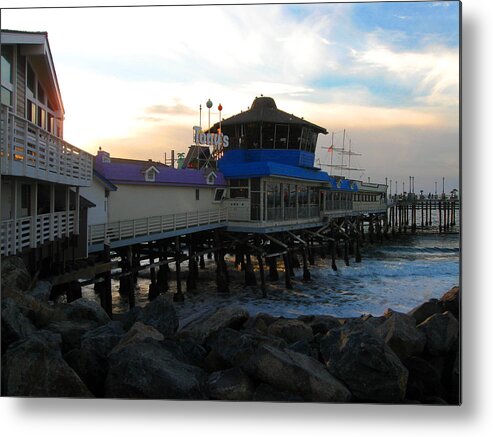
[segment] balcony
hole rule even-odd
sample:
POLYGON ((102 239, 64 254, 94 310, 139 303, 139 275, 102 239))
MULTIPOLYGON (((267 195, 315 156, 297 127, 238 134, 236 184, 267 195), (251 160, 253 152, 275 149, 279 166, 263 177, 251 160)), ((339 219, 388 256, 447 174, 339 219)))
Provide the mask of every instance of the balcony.
POLYGON ((74 229, 75 217, 74 211, 43 214, 35 217, 30 216, 14 220, 1 220, 1 255, 7 256, 16 254, 30 248, 38 247, 47 242, 55 240, 57 238, 62 238, 72 233, 74 229))
POLYGON ((166 237, 177 232, 179 233, 185 231, 191 232, 205 228, 226 226, 228 219, 228 209, 211 209, 209 210, 188 212, 158 216, 148 217, 132 220, 127 220, 89 226, 89 235, 88 240, 89 252, 101 250, 104 243, 108 243, 112 247, 118 247, 137 242, 143 242, 166 237))
POLYGON ((92 156, 88 153, 79 149, 32 123, 12 113, 7 106, 2 104, 0 118, 0 144, 1 175, 21 176, 49 182, 59 183, 74 186, 90 186, 92 179, 92 156))

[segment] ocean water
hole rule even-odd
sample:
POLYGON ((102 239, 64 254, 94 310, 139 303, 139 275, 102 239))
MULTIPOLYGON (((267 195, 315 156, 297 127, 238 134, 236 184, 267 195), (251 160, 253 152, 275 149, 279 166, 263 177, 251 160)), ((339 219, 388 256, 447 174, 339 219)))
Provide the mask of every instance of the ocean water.
MULTIPOLYGON (((239 305, 246 307, 250 314, 267 313, 277 316, 292 317, 310 314, 325 314, 343 317, 352 317, 364 314, 380 315, 388 308, 404 312, 431 298, 438 298, 452 287, 459 284, 459 234, 429 234, 413 235, 408 234, 382 244, 366 245, 362 248, 362 263, 355 263, 352 257, 349 266, 345 266, 343 260, 337 260, 338 271, 332 271, 330 258, 322 259, 317 256, 314 265, 310 267, 312 281, 302 282, 302 269, 296 269, 292 290, 285 290, 282 265, 278 263, 280 281, 267 283, 267 297, 263 298, 258 287, 244 286, 244 273, 234 270, 232 258, 228 264, 231 280, 229 294, 217 294, 213 260, 206 260, 206 270, 201 270, 197 291, 187 292, 185 282, 186 262, 183 267, 182 289, 185 293, 185 302, 175 304, 181 323, 185 324, 194 319, 224 306, 239 305)), ((149 271, 142 273, 138 279, 136 291, 136 305, 143 306, 148 303, 149 271)), ((128 300, 118 292, 119 282, 115 279, 112 283, 113 306, 114 314, 128 310, 128 300)), ((83 296, 98 299, 91 285, 83 289, 83 296)), ((176 282, 171 279, 169 292, 165 294, 170 300, 176 289, 176 282)), ((170 264, 170 278, 174 278, 174 265, 170 264)))

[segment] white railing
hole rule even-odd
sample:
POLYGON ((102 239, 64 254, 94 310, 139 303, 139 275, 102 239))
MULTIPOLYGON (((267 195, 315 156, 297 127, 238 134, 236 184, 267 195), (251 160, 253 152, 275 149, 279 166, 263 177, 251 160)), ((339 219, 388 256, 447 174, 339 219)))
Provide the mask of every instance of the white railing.
POLYGON ((17 176, 23 176, 47 181, 67 184, 77 186, 90 186, 92 179, 92 156, 32 123, 12 113, 6 106, 2 104, 0 117, 1 169, 2 174, 17 176))
POLYGON ((326 217, 330 217, 347 216, 351 215, 355 213, 376 213, 385 212, 389 206, 385 203, 378 203, 376 204, 372 202, 353 202, 352 208, 346 209, 327 209, 322 213, 326 217))
POLYGON ((228 210, 225 208, 202 211, 197 211, 158 216, 149 217, 131 220, 120 221, 103 224, 98 224, 89 226, 88 242, 89 247, 94 245, 103 244, 106 239, 109 243, 117 241, 161 234, 165 232, 196 227, 211 224, 227 222, 228 218, 228 210))
POLYGON ((13 220, 1 220, 1 255, 13 255, 21 252, 26 249, 38 247, 48 241, 52 241, 57 238, 61 238, 74 232, 74 211, 68 212, 68 221, 66 212, 49 213, 36 216, 31 216, 13 220))

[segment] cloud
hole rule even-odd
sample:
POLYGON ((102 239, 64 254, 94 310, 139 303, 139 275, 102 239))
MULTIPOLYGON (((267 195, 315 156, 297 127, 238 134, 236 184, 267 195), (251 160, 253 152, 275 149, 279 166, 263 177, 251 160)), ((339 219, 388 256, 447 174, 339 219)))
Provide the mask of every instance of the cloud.
POLYGON ((430 46, 421 51, 397 51, 381 43, 377 43, 363 51, 354 51, 354 58, 361 68, 365 68, 370 74, 383 76, 387 81, 395 81, 406 85, 411 89, 410 94, 416 101, 430 105, 443 106, 458 105, 459 91, 459 74, 458 49, 436 46, 430 46))
POLYGON ((150 106, 145 109, 146 113, 154 114, 179 115, 192 115, 196 113, 196 111, 184 105, 178 103, 174 105, 158 105, 160 104, 150 106))

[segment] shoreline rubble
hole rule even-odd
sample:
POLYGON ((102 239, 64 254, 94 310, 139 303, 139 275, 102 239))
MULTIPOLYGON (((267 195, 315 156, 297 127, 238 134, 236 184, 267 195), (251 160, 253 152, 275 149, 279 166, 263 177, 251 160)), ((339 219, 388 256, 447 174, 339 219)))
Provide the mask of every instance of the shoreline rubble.
POLYGON ((49 283, 39 282, 30 290, 29 276, 16 259, 11 262, 2 260, 2 396, 45 397, 220 400, 243 401, 396 403, 411 404, 460 404, 460 287, 453 287, 439 299, 430 299, 405 314, 389 309, 382 316, 341 317, 304 315, 297 318, 274 317, 267 314, 250 315, 242 306, 225 307, 181 327, 173 304, 162 295, 142 309, 135 309, 111 320, 97 302, 82 298, 70 303, 52 303, 48 301, 49 283))

